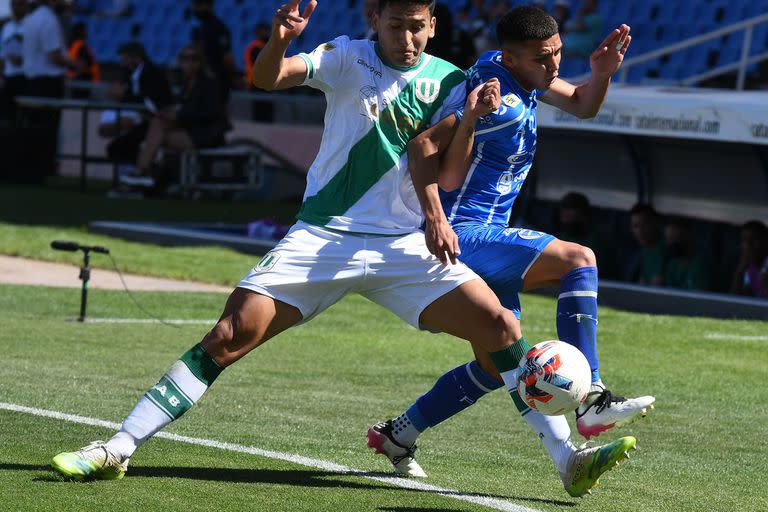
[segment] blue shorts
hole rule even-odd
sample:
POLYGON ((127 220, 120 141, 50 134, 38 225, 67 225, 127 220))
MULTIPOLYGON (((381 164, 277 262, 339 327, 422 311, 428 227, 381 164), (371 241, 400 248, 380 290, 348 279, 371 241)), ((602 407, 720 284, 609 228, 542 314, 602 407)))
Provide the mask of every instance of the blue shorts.
POLYGON ((519 293, 522 289, 524 276, 549 243, 556 239, 552 235, 532 230, 464 222, 456 224, 453 228, 458 237, 461 253, 460 260, 483 278, 496 294, 504 307, 513 311, 519 320, 521 311, 519 293))

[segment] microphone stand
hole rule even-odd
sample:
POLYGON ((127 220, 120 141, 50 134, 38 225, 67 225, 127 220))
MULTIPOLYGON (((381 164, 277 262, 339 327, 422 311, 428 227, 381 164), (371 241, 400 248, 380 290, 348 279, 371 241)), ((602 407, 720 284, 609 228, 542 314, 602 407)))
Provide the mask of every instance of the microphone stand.
POLYGON ((76 320, 80 322, 85 322, 86 320, 87 297, 88 293, 88 284, 90 277, 91 270, 89 266, 90 260, 90 249, 86 247, 82 247, 84 260, 83 265, 80 270, 79 279, 82 280, 81 294, 80 315, 76 320))

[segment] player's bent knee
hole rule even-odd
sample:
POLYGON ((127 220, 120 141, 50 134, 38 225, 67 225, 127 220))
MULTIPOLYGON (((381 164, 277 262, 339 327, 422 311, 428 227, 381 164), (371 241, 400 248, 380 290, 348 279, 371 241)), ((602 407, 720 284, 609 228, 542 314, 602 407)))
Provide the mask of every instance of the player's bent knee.
POLYGON ((568 253, 568 261, 572 270, 573 269, 583 267, 593 267, 597 265, 597 262, 595 254, 591 248, 576 244, 574 246, 568 253))
POLYGON ((501 308, 494 316, 492 322, 495 329, 495 345, 492 350, 500 350, 513 343, 522 336, 519 322, 515 315, 509 310, 505 308, 501 308))

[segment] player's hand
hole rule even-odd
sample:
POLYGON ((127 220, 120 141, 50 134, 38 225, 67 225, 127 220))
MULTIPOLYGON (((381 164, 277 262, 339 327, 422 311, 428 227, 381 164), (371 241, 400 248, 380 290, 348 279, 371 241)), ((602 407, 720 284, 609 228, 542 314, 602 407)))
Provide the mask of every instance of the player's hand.
POLYGON ((467 98, 464 111, 464 115, 469 115, 476 119, 489 114, 497 110, 501 104, 500 91, 500 83, 497 78, 493 78, 488 81, 478 86, 470 92, 467 98))
POLYGON ((317 5, 317 0, 311 0, 300 14, 299 7, 301 0, 292 0, 278 8, 273 17, 272 33, 272 37, 276 37, 279 41, 289 42, 295 39, 303 32, 307 25, 311 16, 317 5))
POLYGON ((627 24, 622 24, 610 33, 590 56, 590 64, 593 75, 597 75, 605 78, 610 78, 618 69, 623 61, 624 57, 631 42, 630 28, 627 24))
POLYGON ((448 264, 449 260, 451 264, 457 264, 457 258, 461 252, 459 247, 458 238, 447 220, 443 217, 442 219, 426 222, 425 229, 426 244, 430 253, 437 257, 443 264, 448 264))

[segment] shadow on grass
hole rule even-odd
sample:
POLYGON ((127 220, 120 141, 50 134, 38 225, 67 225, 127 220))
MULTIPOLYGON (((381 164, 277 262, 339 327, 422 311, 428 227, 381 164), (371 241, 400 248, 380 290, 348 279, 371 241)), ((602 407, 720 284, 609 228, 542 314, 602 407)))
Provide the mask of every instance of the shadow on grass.
MULTIPOLYGON (((334 472, 314 470, 296 470, 225 468, 132 466, 125 478, 182 478, 186 479, 238 483, 262 483, 317 488, 340 488, 376 490, 396 485, 399 478, 385 472, 334 472), (378 484, 347 481, 346 477, 380 478, 385 480, 378 484)), ((467 492, 455 490, 435 490, 401 487, 403 491, 415 492, 432 494, 481 497, 513 501, 521 501, 571 507, 577 504, 572 502, 539 498, 534 497, 467 492)), ((23 471, 51 471, 50 466, 42 465, 0 463, 0 470, 23 471)), ((43 476, 37 476, 32 480, 37 482, 60 483, 69 481, 53 472, 43 476)), ((401 509, 385 508, 379 510, 397 512, 401 509)), ((432 509, 424 509, 425 512, 432 509)))

